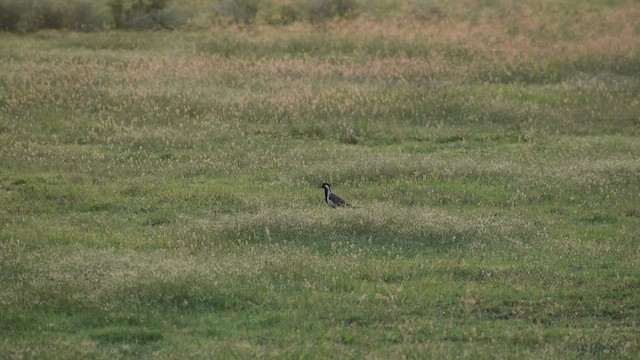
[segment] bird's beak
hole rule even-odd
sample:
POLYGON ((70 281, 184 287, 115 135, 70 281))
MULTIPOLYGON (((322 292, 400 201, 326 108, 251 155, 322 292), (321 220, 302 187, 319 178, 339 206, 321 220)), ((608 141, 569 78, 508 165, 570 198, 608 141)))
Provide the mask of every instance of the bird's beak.
POLYGON ((319 186, 317 187, 319 188, 323 188, 323 186, 321 185, 319 186))

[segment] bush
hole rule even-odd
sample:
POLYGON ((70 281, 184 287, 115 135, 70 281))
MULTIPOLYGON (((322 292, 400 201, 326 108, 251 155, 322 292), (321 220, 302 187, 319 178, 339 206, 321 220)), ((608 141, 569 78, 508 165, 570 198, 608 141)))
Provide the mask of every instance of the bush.
POLYGON ((44 29, 64 29, 84 31, 92 31, 102 29, 110 22, 104 10, 97 2, 89 0, 56 1, 50 0, 33 0, 29 1, 9 0, 0 0, 0 30, 28 32, 44 29))
POLYGON ((61 7, 50 2, 40 1, 31 2, 30 11, 23 12, 21 25, 24 31, 35 31, 41 29, 60 29, 64 28, 63 13, 61 7))
POLYGON ((88 0, 77 0, 66 4, 63 9, 63 21, 65 28, 78 31, 95 31, 100 30, 108 26, 111 21, 108 17, 105 6, 98 6, 95 2, 88 0))
MULTIPOLYGON (((170 6, 171 0, 0 0, 0 31, 32 32, 42 29, 65 29, 77 31, 97 31, 105 28, 134 29, 139 30, 165 28, 174 29, 184 24, 191 18, 197 16, 190 7, 177 1, 172 1, 178 5, 170 6)), ((344 18, 355 16, 357 12, 357 0, 297 0, 285 1, 275 0, 262 2, 258 0, 215 0, 212 10, 215 17, 229 20, 235 23, 253 23, 259 14, 261 20, 272 25, 286 25, 302 19, 315 23, 323 22, 337 17, 344 18)))
POLYGON ((254 19, 258 11, 258 0, 224 0, 214 5, 214 12, 215 16, 220 17, 228 18, 237 23, 251 23, 254 19))
POLYGON ((111 0, 107 3, 112 13, 113 22, 116 28, 143 30, 147 29, 168 28, 172 29, 183 24, 186 20, 177 8, 167 7, 169 0, 111 0))
POLYGON ((267 24, 272 25, 288 25, 293 23, 298 20, 299 16, 299 11, 293 5, 289 4, 280 4, 282 5, 273 6, 264 10, 264 14, 262 17, 267 24))
POLYGON ((322 22, 338 17, 343 18, 352 17, 357 14, 357 5, 355 0, 308 0, 307 5, 307 16, 308 20, 315 23, 322 22))
POLYGON ((19 26, 20 19, 20 15, 23 11, 22 10, 22 4, 19 0, 9 1, 5 0, 0 2, 0 31, 17 31, 19 26))

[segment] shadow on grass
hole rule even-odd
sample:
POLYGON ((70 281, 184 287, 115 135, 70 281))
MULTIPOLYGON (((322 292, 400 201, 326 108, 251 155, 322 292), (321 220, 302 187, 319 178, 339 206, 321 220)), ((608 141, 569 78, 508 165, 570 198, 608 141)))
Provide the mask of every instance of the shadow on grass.
POLYGON ((162 332, 158 330, 151 330, 144 327, 120 326, 114 327, 107 327, 96 330, 89 336, 93 339, 105 343, 134 343, 143 344, 162 340, 163 336, 162 332))
POLYGON ((366 209, 311 210, 299 209, 278 209, 250 214, 236 214, 232 216, 222 216, 212 220, 208 219, 200 221, 200 230, 204 236, 198 246, 206 246, 208 241, 238 243, 292 243, 322 252, 330 252, 338 244, 346 243, 368 248, 367 250, 380 255, 407 256, 416 256, 423 252, 444 251, 467 246, 471 243, 488 243, 506 236, 517 234, 524 236, 527 229, 517 219, 484 215, 463 215, 445 211, 420 208, 411 208, 389 211, 386 207, 374 204, 366 209))

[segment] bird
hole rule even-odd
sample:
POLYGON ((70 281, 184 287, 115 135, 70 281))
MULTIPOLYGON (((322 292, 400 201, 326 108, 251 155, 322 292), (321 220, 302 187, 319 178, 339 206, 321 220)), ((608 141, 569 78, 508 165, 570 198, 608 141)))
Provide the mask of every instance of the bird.
POLYGON ((353 208, 353 206, 332 192, 331 188, 331 184, 327 183, 323 183, 317 188, 323 188, 325 193, 325 200, 328 206, 332 208, 343 207, 353 208))

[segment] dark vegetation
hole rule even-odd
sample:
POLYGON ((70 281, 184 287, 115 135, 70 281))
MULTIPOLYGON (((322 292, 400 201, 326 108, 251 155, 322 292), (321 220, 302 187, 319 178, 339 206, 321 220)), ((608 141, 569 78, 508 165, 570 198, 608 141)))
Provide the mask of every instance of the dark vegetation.
POLYGON ((298 21, 308 21, 318 23, 337 18, 354 17, 358 12, 358 4, 353 0, 304 0, 282 3, 271 1, 245 0, 218 0, 207 2, 203 5, 195 6, 188 2, 165 0, 70 0, 66 1, 52 0, 0 0, 0 30, 15 32, 31 32, 44 29, 53 29, 79 31, 96 31, 110 29, 132 29, 136 30, 159 29, 174 29, 191 23, 230 22, 241 24, 249 24, 256 20, 273 25, 286 25, 298 21))

